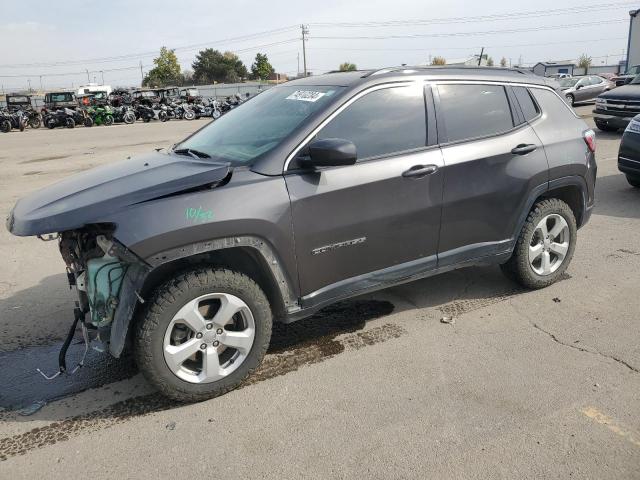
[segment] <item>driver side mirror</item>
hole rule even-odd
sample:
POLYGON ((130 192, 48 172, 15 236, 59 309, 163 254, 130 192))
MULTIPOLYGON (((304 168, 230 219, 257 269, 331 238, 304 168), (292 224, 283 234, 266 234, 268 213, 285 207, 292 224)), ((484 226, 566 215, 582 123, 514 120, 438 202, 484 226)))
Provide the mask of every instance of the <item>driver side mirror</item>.
POLYGON ((357 159, 357 151, 354 143, 345 139, 333 138, 314 140, 308 146, 309 157, 300 162, 302 166, 307 168, 316 167, 338 166, 351 165, 355 164, 357 159))
POLYGON ((584 85, 583 84, 579 84, 577 85, 576 86, 576 90, 578 90, 584 87, 584 85))

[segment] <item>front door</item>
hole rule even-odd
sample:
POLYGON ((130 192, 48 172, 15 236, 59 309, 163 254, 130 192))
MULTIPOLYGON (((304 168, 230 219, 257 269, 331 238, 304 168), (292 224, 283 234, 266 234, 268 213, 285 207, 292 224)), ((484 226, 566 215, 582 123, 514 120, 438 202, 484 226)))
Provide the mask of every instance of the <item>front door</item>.
POLYGON ((357 147, 358 162, 350 166, 324 168, 316 171, 295 170, 285 176, 290 196, 301 292, 309 304, 357 290, 388 279, 389 273, 403 275, 413 267, 426 269, 435 267, 440 220, 442 191, 442 156, 438 147, 427 147, 427 131, 424 94, 422 84, 376 88, 356 99, 320 129, 315 138, 341 138, 352 141, 357 147), (368 274, 376 271, 378 276, 368 274))

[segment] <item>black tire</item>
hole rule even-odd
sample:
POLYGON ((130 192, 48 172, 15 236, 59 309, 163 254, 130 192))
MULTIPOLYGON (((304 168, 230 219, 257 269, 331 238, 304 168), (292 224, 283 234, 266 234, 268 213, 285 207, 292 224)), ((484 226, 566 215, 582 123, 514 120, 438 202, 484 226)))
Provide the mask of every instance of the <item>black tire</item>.
POLYGON ((126 124, 131 124, 135 123, 136 119, 134 114, 132 113, 126 113, 123 117, 123 122, 126 124))
POLYGON ((42 122, 41 121, 40 117, 33 117, 29 119, 29 124, 30 128, 35 129, 41 128, 40 127, 42 122))
POLYGON ((4 121, 0 122, 0 131, 4 132, 2 133, 7 133, 11 131, 12 128, 11 123, 9 120, 2 120, 4 121))
POLYGON ((69 117, 66 118, 65 124, 66 128, 72 129, 75 128, 75 122, 73 118, 69 117))
POLYGON ((90 128, 94 125, 94 122, 92 118, 90 117, 85 117, 84 121, 83 122, 85 127, 90 128))
POLYGON ((158 113, 158 117, 161 122, 165 122, 168 120, 168 116, 166 112, 162 111, 158 113))
POLYGON ((197 402, 218 396, 235 388, 259 366, 269 345, 272 327, 272 315, 269 302, 257 283, 244 274, 224 269, 198 268, 179 274, 158 288, 137 323, 134 337, 136 363, 146 379, 164 395, 172 399, 184 402, 197 402), (247 357, 237 369, 222 379, 209 383, 192 383, 182 380, 169 369, 164 358, 163 343, 166 330, 174 316, 182 306, 195 298, 213 292, 233 294, 243 300, 251 310, 255 323, 255 332, 254 343, 247 357))
POLYGON ((574 213, 566 203, 558 199, 553 198, 539 201, 530 212, 518 238, 512 255, 506 263, 501 265, 503 273, 509 278, 527 288, 538 289, 546 287, 556 282, 563 274, 570 263, 575 250, 577 235, 577 228, 574 213), (533 269, 529 261, 529 248, 534 237, 536 227, 541 220, 551 214, 561 215, 568 224, 570 236, 568 251, 561 265, 552 273, 548 275, 539 275, 533 269))
POLYGON ((597 121, 595 121, 595 124, 598 129, 605 132, 615 132, 619 129, 617 127, 613 127, 608 125, 605 123, 597 121))
POLYGON ((191 110, 186 110, 183 115, 183 118, 186 120, 190 121, 195 119, 196 117, 196 113, 191 110))
POLYGON ((26 127, 26 123, 24 119, 20 119, 19 124, 19 129, 22 133, 24 131, 26 127))
POLYGON ((106 115, 104 119, 104 124, 105 126, 109 126, 113 125, 114 121, 113 117, 110 115, 106 115))
POLYGON ((57 122, 56 119, 52 118, 49 118, 45 120, 45 123, 48 129, 53 129, 57 126, 57 122))
POLYGON ((640 188, 640 177, 635 177, 630 175, 626 175, 627 182, 632 186, 636 188, 640 188))
POLYGON ((145 123, 149 123, 151 120, 152 119, 148 116, 143 116, 142 119, 143 117, 143 122, 145 123))
POLYGON ((566 97, 567 102, 572 108, 575 104, 575 99, 573 95, 571 94, 567 94, 566 97))

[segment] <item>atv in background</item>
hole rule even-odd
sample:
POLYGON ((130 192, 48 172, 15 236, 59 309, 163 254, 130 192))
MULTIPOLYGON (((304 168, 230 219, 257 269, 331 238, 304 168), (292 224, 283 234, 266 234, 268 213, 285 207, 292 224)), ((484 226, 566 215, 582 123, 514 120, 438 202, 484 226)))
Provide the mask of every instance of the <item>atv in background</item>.
POLYGON ((6 95, 6 107, 9 113, 21 112, 24 117, 26 117, 26 122, 30 127, 35 129, 40 127, 42 122, 42 116, 32 105, 31 97, 27 95, 6 95))

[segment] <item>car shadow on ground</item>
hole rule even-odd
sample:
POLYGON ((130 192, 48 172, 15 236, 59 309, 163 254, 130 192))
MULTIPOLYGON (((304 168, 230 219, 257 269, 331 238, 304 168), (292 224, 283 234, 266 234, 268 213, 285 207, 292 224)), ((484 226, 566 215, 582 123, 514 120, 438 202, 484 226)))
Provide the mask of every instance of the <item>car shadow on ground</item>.
MULTIPOLYGON (((382 318, 394 312, 435 307, 437 311, 430 318, 437 323, 441 315, 455 316, 525 292, 503 276, 497 267, 468 268, 413 282, 331 305, 317 313, 313 317, 290 324, 275 324, 270 347, 262 366, 245 382, 245 386, 294 371, 303 366, 320 362, 350 349, 364 348, 406 334, 401 323, 390 321, 376 322, 375 326, 367 327, 369 321, 382 318)), ((138 375, 132 358, 128 356, 118 359, 90 350, 83 368, 74 376, 62 376, 52 381, 45 380, 35 369, 40 368, 48 373, 56 372, 58 354, 62 341, 56 341, 37 346, 32 345, 0 354, 0 386, 0 408, 12 412, 33 408, 89 390, 103 387, 118 381, 130 378, 141 387, 138 391, 150 391, 142 376, 138 375)), ((64 289, 57 275, 29 289, 19 292, 0 303, 0 311, 4 312, 7 306, 29 298, 34 302, 33 310, 39 319, 52 318, 60 314, 49 310, 47 298, 51 293, 52 284, 64 289)), ((168 408, 176 404, 167 400, 158 400, 158 393, 121 401, 126 394, 112 399, 129 413, 168 408)), ((58 421, 76 414, 71 407, 63 406, 50 415, 44 410, 33 416, 10 415, 12 421, 48 420, 58 421)), ((69 352, 67 363, 72 367, 80 359, 84 349, 78 331, 69 352)), ((108 407, 99 418, 121 415, 119 410, 108 407)), ((69 305, 65 305, 63 317, 70 319, 68 312, 69 305)), ((42 330, 46 331, 52 323, 43 321, 42 330)), ((51 334, 57 337, 65 332, 68 324, 64 322, 64 331, 51 334)), ((112 396, 114 391, 103 391, 104 396, 112 396)))
POLYGON ((593 213, 595 215, 599 215, 635 219, 640 219, 640 189, 632 187, 627 181, 624 173, 615 174, 598 178, 596 184, 596 202, 593 213))

